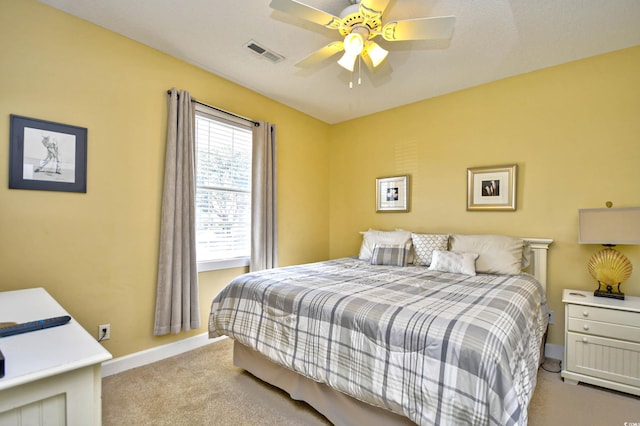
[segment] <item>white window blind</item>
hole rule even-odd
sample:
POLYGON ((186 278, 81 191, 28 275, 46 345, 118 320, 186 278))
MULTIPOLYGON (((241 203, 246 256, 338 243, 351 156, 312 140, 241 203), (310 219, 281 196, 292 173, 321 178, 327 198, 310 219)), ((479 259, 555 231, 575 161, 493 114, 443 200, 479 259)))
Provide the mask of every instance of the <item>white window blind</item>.
POLYGON ((200 270, 220 269, 214 265, 202 269, 202 263, 209 264, 222 261, 226 267, 247 265, 250 257, 251 231, 251 175, 252 133, 251 124, 218 111, 199 105, 196 112, 196 214, 197 258, 200 270), (230 262, 235 259, 241 262, 230 262))

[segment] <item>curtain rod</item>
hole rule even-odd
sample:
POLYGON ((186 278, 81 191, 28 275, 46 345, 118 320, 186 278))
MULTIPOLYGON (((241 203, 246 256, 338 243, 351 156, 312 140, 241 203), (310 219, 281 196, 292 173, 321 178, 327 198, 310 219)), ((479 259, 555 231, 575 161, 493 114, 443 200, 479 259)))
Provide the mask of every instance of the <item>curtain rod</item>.
MULTIPOLYGON (((231 112, 225 110, 205 103, 198 100, 192 97, 191 100, 199 104, 215 110, 232 116, 249 122, 256 126, 260 126, 260 123, 256 121, 250 119, 231 112)), ((171 95, 171 90, 167 90, 167 94, 171 95)), ((179 92, 178 95, 179 97, 179 92)))

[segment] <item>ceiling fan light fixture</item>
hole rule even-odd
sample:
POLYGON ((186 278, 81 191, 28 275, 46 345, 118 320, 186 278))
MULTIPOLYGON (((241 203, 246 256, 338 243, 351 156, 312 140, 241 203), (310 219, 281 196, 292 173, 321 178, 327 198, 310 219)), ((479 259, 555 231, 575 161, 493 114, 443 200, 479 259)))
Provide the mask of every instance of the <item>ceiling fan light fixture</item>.
POLYGON ((353 32, 345 36, 344 43, 345 52, 355 57, 361 53, 364 47, 364 40, 361 34, 353 32))
POLYGON ((367 46, 367 53, 371 59, 373 67, 377 67, 388 55, 388 51, 381 47, 375 42, 370 42, 367 46))
POLYGON ((361 34, 357 32, 353 32, 345 36, 344 41, 344 48, 345 52, 341 59, 338 62, 339 65, 348 70, 353 72, 355 62, 358 56, 362 51, 364 47, 364 39, 361 34))
POLYGON ((358 54, 353 55, 351 54, 347 51, 345 51, 345 52, 340 60, 338 60, 338 64, 344 68, 352 72, 353 72, 354 68, 355 62, 358 56, 358 54))

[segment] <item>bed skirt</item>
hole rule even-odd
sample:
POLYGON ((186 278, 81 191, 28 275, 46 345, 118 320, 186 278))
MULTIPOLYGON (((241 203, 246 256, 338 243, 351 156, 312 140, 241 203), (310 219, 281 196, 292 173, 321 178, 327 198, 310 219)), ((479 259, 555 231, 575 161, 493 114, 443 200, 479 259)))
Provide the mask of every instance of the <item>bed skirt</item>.
POLYGON ((387 410, 364 403, 322 384, 295 373, 270 361, 256 351, 234 341, 233 359, 234 365, 245 370, 260 379, 285 391, 290 395, 292 399, 306 402, 323 415, 334 425, 345 426, 401 426, 416 425, 412 421, 405 417, 391 412, 387 410))

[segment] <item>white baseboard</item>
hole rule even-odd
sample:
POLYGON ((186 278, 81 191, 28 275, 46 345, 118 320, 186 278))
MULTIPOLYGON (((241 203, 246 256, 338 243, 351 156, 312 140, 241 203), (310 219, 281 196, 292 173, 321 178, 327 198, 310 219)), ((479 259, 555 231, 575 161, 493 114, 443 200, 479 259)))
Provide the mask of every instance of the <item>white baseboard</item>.
POLYGON ((167 358, 207 345, 227 338, 226 336, 210 339, 208 337, 208 333, 203 333, 198 335, 171 343, 117 358, 107 361, 102 364, 102 377, 105 377, 161 360, 167 358))
POLYGON ((560 345, 551 344, 547 343, 546 345, 545 343, 545 356, 548 358, 552 359, 561 360, 563 359, 564 347, 560 345))

